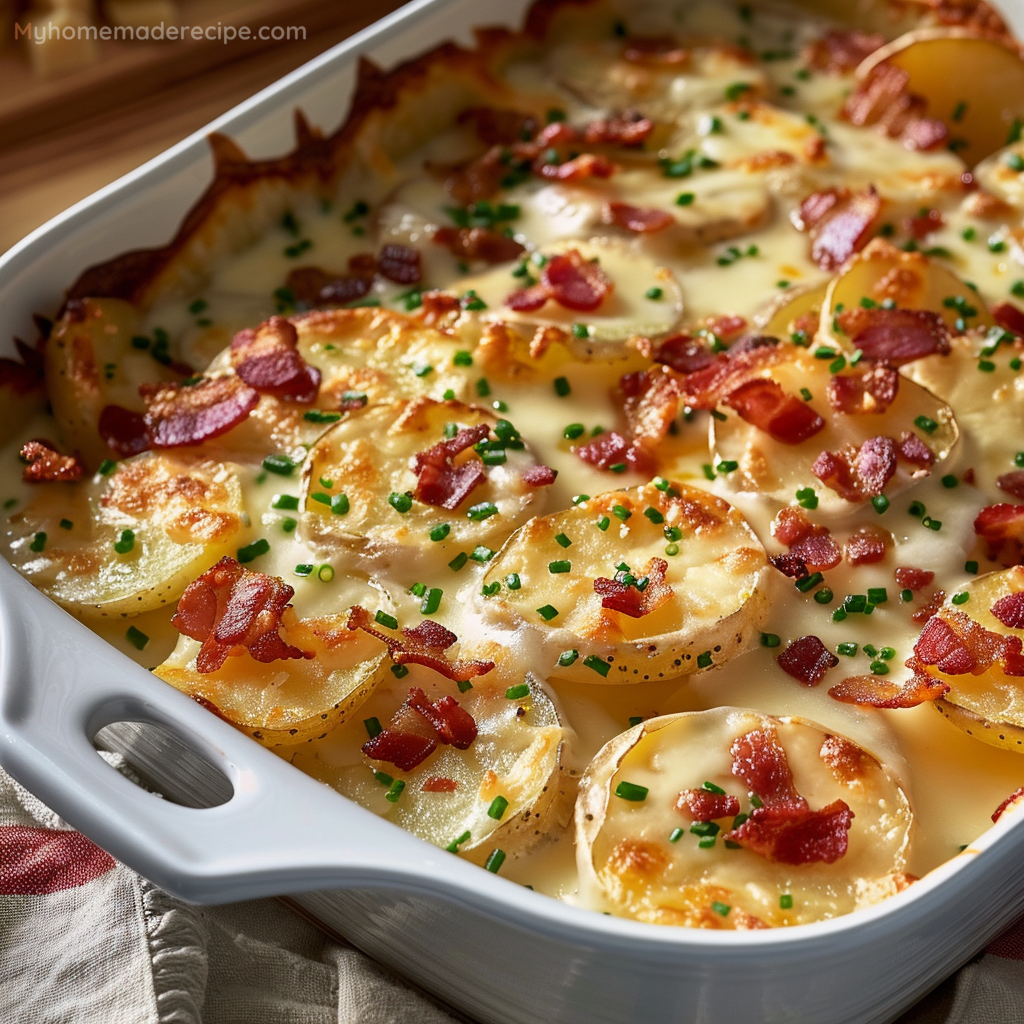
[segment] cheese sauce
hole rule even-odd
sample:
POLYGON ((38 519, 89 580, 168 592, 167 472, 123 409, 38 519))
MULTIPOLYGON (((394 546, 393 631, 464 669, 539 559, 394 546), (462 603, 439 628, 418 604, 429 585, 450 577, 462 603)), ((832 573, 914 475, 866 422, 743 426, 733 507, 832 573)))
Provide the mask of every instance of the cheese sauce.
MULTIPOLYGON (((528 110, 547 109, 549 121, 579 125, 635 107, 660 123, 647 146, 616 151, 617 173, 605 179, 559 181, 523 174, 506 183, 478 220, 524 246, 522 257, 494 265, 459 258, 430 240, 440 227, 466 226, 466 210, 424 166, 478 153, 469 127, 450 127, 415 154, 362 177, 362 185, 328 202, 296 196, 282 221, 243 251, 210 267, 207 285, 196 295, 163 297, 144 313, 143 340, 166 336, 176 357, 196 368, 231 365, 222 352, 235 332, 298 308, 288 273, 305 265, 343 276, 352 257, 398 243, 421 252, 422 280, 409 288, 378 277, 358 305, 418 314, 424 292, 434 288, 463 297, 455 329, 469 351, 489 323, 508 322, 529 337, 538 325, 560 328, 562 340, 520 374, 487 374, 475 364, 464 371, 465 399, 516 425, 536 462, 558 470, 556 483, 537 490, 536 513, 555 513, 603 492, 646 484, 651 477, 623 465, 619 474, 587 465, 572 449, 624 426, 619 379, 650 364, 632 337, 654 339, 685 330, 716 348, 762 325, 785 297, 834 277, 811 260, 809 236, 793 227, 805 196, 831 188, 875 189, 883 201, 876 232, 958 274, 966 297, 994 305, 1024 291, 1024 252, 1014 230, 1020 207, 994 222, 977 216, 961 180, 966 166, 946 147, 922 153, 839 116, 854 75, 808 68, 802 49, 829 26, 807 12, 709 3, 631 6, 619 34, 574 40, 512 63, 502 73, 528 110), (504 301, 510 292, 538 278, 546 260, 571 248, 596 261, 615 286, 611 297, 592 314, 548 301, 539 312, 513 312, 504 301), (624 40, 667 33, 694 52, 689 68, 622 58, 624 40), (666 231, 638 234, 608 224, 608 202, 668 211, 676 222, 666 231), (939 214, 925 241, 907 232, 922 208, 939 214), (742 318, 740 330, 718 336, 723 317, 742 318)), ((600 749, 637 719, 726 706, 800 717, 857 742, 884 764, 904 789, 915 819, 905 870, 919 877, 954 856, 985 830, 996 807, 1024 782, 1024 760, 951 727, 928 703, 910 710, 883 711, 837 702, 827 692, 840 678, 872 672, 868 649, 896 651, 886 664, 899 679, 922 627, 910 618, 934 587, 954 595, 975 574, 1000 567, 985 558, 972 524, 981 506, 1007 499, 995 484, 1024 446, 1024 381, 1016 348, 1003 345, 980 371, 978 337, 902 370, 952 406, 961 436, 946 460, 893 498, 885 511, 863 501, 821 520, 840 543, 861 526, 882 527, 893 535, 885 559, 854 567, 847 558, 806 594, 772 568, 765 575, 767 613, 746 629, 743 653, 689 676, 635 684, 561 678, 537 632, 493 614, 481 589, 488 564, 448 565, 458 548, 422 540, 432 570, 396 556, 372 566, 349 551, 312 542, 301 511, 317 482, 302 483, 299 467, 320 427, 260 456, 288 456, 276 471, 238 458, 245 516, 235 547, 270 542, 250 567, 289 583, 297 617, 337 615, 356 603, 410 625, 422 620, 416 583, 444 590, 434 618, 461 638, 461 653, 498 651, 500 684, 478 684, 499 703, 504 686, 532 673, 566 731, 562 753, 569 791, 600 749), (775 658, 790 640, 811 634, 841 655, 822 686, 805 686, 781 669, 775 658), (934 585, 905 601, 893 574, 898 565, 934 570, 934 585), (847 595, 865 595, 874 591, 873 612, 836 615, 847 595)), ((389 672, 355 714, 321 740, 275 751, 297 766, 411 828, 407 815, 385 800, 363 752, 367 719, 387 723, 412 687, 469 700, 427 668, 412 664, 399 678, 389 672)), ((781 502, 738 488, 712 448, 715 422, 707 411, 682 410, 657 450, 659 475, 709 491, 739 509, 771 555, 784 551, 770 529, 781 502)), ((26 531, 39 486, 20 482, 17 452, 30 437, 60 437, 60 424, 43 413, 11 434, 3 451, 9 555, 29 578, 43 579, 45 558, 27 554, 39 532, 26 531)), ((559 898, 580 902, 571 829, 564 808, 537 845, 505 861, 502 874, 559 898)), ((121 619, 83 618, 115 646, 151 669, 168 658, 179 636, 168 621, 174 604, 139 614, 131 623, 148 641, 140 651, 121 619)), ((438 366, 415 367, 421 394, 440 402, 453 398, 438 366)), ((146 379, 145 360, 112 368, 122 396, 146 379)), ((616 543, 629 544, 624 521, 607 534, 612 575, 616 543)), ((562 557, 544 548, 543 563, 562 557)), ((427 832, 442 843, 436 821, 427 832)))

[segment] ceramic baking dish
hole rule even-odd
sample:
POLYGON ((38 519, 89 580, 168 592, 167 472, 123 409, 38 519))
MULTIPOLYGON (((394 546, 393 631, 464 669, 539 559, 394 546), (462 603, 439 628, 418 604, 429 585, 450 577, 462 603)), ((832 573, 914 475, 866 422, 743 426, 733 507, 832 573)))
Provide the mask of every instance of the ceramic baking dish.
MULTIPOLYGON (((596 914, 541 896, 423 843, 295 770, 121 655, 0 562, 0 763, 77 828, 155 883, 188 900, 213 903, 289 893, 306 912, 414 982, 488 1024, 519 1022, 677 1022, 796 1021, 842 1024, 889 1022, 1024 911, 1024 819, 1009 813, 975 844, 904 892, 873 908, 837 920, 770 932, 712 932, 651 926, 596 914), (170 800, 157 798, 108 766, 95 747, 122 749, 170 800)), ((164 243, 210 177, 209 152, 201 132, 42 227, 0 259, 0 339, 29 334, 32 312, 53 310, 81 269, 131 248, 164 243)), ((291 148, 291 110, 300 105, 313 122, 331 128, 341 118, 360 52, 387 66, 480 24, 516 24, 526 0, 419 0, 309 64, 210 126, 237 138, 252 156, 272 156, 291 148)), ((1024 3, 1006 12, 1021 30, 1024 3)))

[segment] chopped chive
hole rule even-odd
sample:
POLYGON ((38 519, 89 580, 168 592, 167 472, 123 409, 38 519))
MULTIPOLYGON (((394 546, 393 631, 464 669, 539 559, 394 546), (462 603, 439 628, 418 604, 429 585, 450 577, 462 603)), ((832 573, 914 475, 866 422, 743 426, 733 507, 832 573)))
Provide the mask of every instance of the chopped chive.
POLYGON ((38 554, 44 550, 47 540, 47 534, 44 532, 37 532, 34 536, 32 541, 29 546, 31 551, 38 554))
POLYGON ((862 646, 865 653, 871 658, 875 658, 878 653, 877 648, 872 644, 869 643, 862 646))
POLYGON ((774 648, 779 646, 781 642, 781 638, 776 634, 772 633, 762 632, 760 636, 760 641, 761 645, 767 648, 774 648))
POLYGON ((482 521, 498 513, 498 507, 492 502, 483 502, 471 507, 466 514, 469 519, 475 521, 482 521))
POLYGON ((914 598, 913 591, 908 588, 902 590, 900 596, 901 600, 905 603, 911 602, 914 598))
POLYGON ((888 602, 887 588, 882 587, 880 588, 869 588, 867 592, 867 600, 875 605, 879 605, 888 602))
POLYGON ((712 655, 710 651, 705 651, 697 656, 697 666, 700 668, 705 668, 711 666, 713 659, 712 655))
POLYGON ((628 723, 631 728, 636 726, 642 724, 644 720, 643 716, 629 716, 628 723))
POLYGON ((817 508, 819 501, 818 497, 812 487, 803 487, 796 490, 795 495, 798 504, 805 509, 812 510, 817 508))
POLYGON ((888 674, 890 666, 885 661, 879 660, 873 660, 870 664, 870 670, 872 674, 881 675, 888 674))
POLYGON ((272 500, 271 505, 274 509, 289 510, 297 510, 299 506, 299 500, 297 496, 285 494, 276 494, 272 500))
POLYGON ((795 586, 801 593, 806 593, 818 586, 825 579, 819 571, 802 578, 795 581, 795 586))
POLYGON ((350 501, 346 494, 340 493, 332 496, 330 503, 331 510, 336 515, 346 515, 350 510, 350 501))
POLYGON ((579 652, 575 649, 564 651, 558 656, 557 664, 561 667, 569 667, 575 663, 579 656, 579 652))
POLYGON ((403 678, 409 674, 409 670, 404 664, 393 664, 389 669, 396 678, 403 678))
POLYGON ((568 440, 574 440, 581 436, 585 431, 584 425, 579 423, 573 423, 565 427, 563 431, 563 437, 568 440))
POLYGON ((308 422, 319 423, 332 423, 340 420, 342 413, 334 411, 328 411, 317 409, 309 410, 304 413, 304 420, 308 422))
POLYGON ((941 530, 942 526, 942 521, 934 519, 929 516, 925 516, 922 520, 922 524, 927 528, 937 532, 941 530))
POLYGON ((649 507, 644 510, 644 516, 649 519, 649 521, 656 525, 660 525, 664 523, 664 515, 658 510, 652 507, 649 507))
POLYGON ((334 579, 335 572, 334 568, 329 564, 322 564, 317 571, 317 575, 318 579, 324 582, 329 582, 334 579))
POLYGON ((471 839, 471 833, 467 830, 451 842, 445 847, 446 851, 454 853, 458 852, 458 847, 471 839))
POLYGON ((464 552, 460 552, 448 563, 448 567, 453 571, 460 571, 466 563, 468 559, 468 555, 464 552))
POLYGON ((596 524, 599 529, 606 532, 610 524, 610 519, 606 516, 603 515, 596 520, 596 524))
POLYGON ((510 700, 517 700, 529 696, 530 692, 529 684, 522 683, 508 687, 505 693, 505 697, 510 700))
POLYGON ((104 459, 97 468, 97 473, 102 476, 108 476, 117 468, 117 461, 110 459, 104 459))
POLYGON ((508 806, 508 800, 500 795, 494 798, 488 808, 487 815, 495 820, 501 820, 508 806))
POLYGON ((238 549, 236 553, 238 562, 244 564, 249 562, 269 552, 270 548, 269 540, 261 538, 249 544, 238 549))
POLYGON ((645 293, 645 297, 650 300, 655 301, 659 300, 663 298, 663 289, 659 287, 650 287, 645 293))
POLYGON ((412 506, 412 499, 411 494, 395 492, 391 492, 387 500, 390 505, 399 513, 404 514, 411 510, 412 506))
POLYGON ((375 622, 393 630, 398 629, 398 620, 393 616, 387 613, 382 610, 378 610, 375 614, 375 622))
POLYGON ((583 662, 584 666, 596 672, 603 677, 607 677, 611 667, 610 663, 602 659, 595 655, 588 655, 583 662))
POLYGON ((489 597, 496 595, 500 589, 500 581, 493 581, 490 583, 482 585, 481 590, 482 596, 489 597))
POLYGON ((421 614, 426 615, 431 615, 437 613, 444 591, 440 588, 429 588, 423 596, 420 608, 421 614))
POLYGON ((885 661, 890 661, 896 656, 896 652, 894 648, 886 646, 879 651, 879 657, 885 661))
POLYGON ((918 518, 923 517, 926 511, 926 507, 919 501, 912 501, 907 510, 909 514, 918 518))
POLYGON ((839 607, 832 612, 832 622, 839 622, 845 620, 848 614, 844 607, 839 607))
POLYGON ((141 651, 146 647, 150 639, 147 635, 133 625, 130 625, 127 630, 125 636, 128 642, 137 649, 141 651))
POLYGON ((483 565, 492 559, 496 552, 484 545, 479 545, 470 553, 469 558, 483 565))
POLYGON ((691 192, 683 192, 678 194, 675 201, 676 205, 683 206, 689 206, 695 201, 695 194, 691 192))
POLYGON ((838 654, 849 657, 855 656, 857 653, 859 648, 857 643, 849 642, 845 642, 838 644, 836 650, 838 654))
POLYGON ((394 781, 394 777, 380 770, 373 770, 373 775, 376 781, 377 781, 382 785, 390 787, 394 781))
POLYGON ((793 905, 793 896, 790 894, 780 894, 779 899, 779 908, 785 910, 792 909, 793 905))
POLYGON ((553 383, 554 390, 559 397, 567 397, 571 392, 571 386, 567 378, 563 376, 555 379, 553 383))
POLYGON ((977 561, 972 560, 965 562, 964 568, 966 572, 974 574, 978 574, 977 573, 979 569, 979 565, 977 561))
POLYGON ((460 692, 464 693, 473 688, 472 682, 468 680, 458 680, 456 684, 460 692))
POLYGON ((696 821, 690 826, 689 833, 704 837, 717 835, 721 830, 720 826, 716 823, 712 821, 696 821))
POLYGON ((280 454, 271 454, 264 458, 262 462, 262 467, 269 472, 284 476, 288 476, 292 474, 296 468, 296 464, 291 458, 286 455, 280 454))
POLYGON ((74 525, 73 521, 65 518, 61 519, 59 524, 60 528, 65 530, 69 530, 73 529, 74 525))
POLYGON ((568 548, 572 543, 571 539, 564 533, 560 533, 553 538, 562 548, 568 548))
POLYGON ((823 587, 814 594, 814 600, 820 604, 830 604, 834 598, 833 591, 827 587, 823 587))
POLYGON ((302 577, 307 577, 312 574, 314 567, 312 564, 306 563, 301 563, 296 565, 293 571, 295 575, 302 577))
POLYGON ((731 910, 731 906, 715 900, 712 904, 712 910, 723 917, 728 916, 731 910))
POLYGON ((385 799, 392 803, 396 803, 404 790, 406 786, 406 781, 398 779, 393 781, 388 791, 385 795, 385 799))
POLYGON ((573 496, 572 501, 573 505, 577 506, 585 502, 590 500, 590 495, 581 493, 573 496))
POLYGON ((890 506, 890 501, 883 493, 875 496, 871 498, 871 503, 875 510, 879 514, 884 514, 890 506))
POLYGON ((489 855, 484 865, 485 869, 493 873, 498 873, 506 858, 505 852, 499 848, 495 848, 489 855))
POLYGON ((624 522, 631 518, 632 513, 629 509, 619 504, 615 504, 611 510, 613 515, 624 522))
POLYGON ((517 590, 521 588, 521 581, 519 575, 516 573, 512 573, 506 576, 504 581, 509 590, 517 590))
POLYGON ((490 385, 486 378, 480 378, 475 384, 476 391, 479 397, 489 397, 491 393, 490 385))
POLYGON ((291 517, 286 517, 281 520, 281 528, 283 532, 288 533, 294 532, 298 524, 297 520, 291 517))
POLYGON ((867 599, 866 595, 860 594, 850 594, 844 600, 843 607, 847 612, 858 613, 864 612, 867 605, 867 599))
POLYGON ((550 621, 559 614, 558 610, 551 605, 548 604, 536 609, 537 613, 546 621, 550 621))
POLYGON ((961 591, 952 596, 951 600, 954 605, 962 605, 968 602, 970 598, 969 592, 961 591))
POLYGON ((668 842, 674 843, 678 842, 681 837, 685 834, 683 829, 680 827, 676 827, 670 834, 668 838, 668 842))
POLYGON ((643 802, 649 794, 649 788, 623 780, 619 782, 615 790, 615 795, 624 800, 635 802, 643 802))
POLYGON ((573 337, 580 339, 586 339, 590 337, 591 329, 588 325, 581 323, 574 323, 571 328, 573 337))
POLYGON ((449 523, 442 523, 433 527, 429 532, 430 541, 439 542, 444 540, 449 535, 451 528, 449 523))
POLYGON ((665 549, 665 553, 670 556, 678 555, 680 549, 678 544, 674 542, 667 545, 665 549))
POLYGON ((376 716, 363 720, 363 724, 370 738, 374 738, 382 732, 383 728, 378 718, 376 716))

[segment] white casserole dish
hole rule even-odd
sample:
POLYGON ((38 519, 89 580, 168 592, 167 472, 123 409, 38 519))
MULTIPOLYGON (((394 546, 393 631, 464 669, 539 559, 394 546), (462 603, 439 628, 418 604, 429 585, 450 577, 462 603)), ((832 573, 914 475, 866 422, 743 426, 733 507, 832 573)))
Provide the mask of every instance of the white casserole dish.
MULTIPOLYGON (((1012 812, 963 853, 885 904, 833 921, 772 932, 718 933, 649 926, 583 911, 521 888, 423 843, 301 774, 126 659, 0 563, 0 763, 74 825, 131 867, 182 898, 209 903, 288 893, 309 913, 403 975, 484 1022, 623 1022, 641 1020, 713 1022, 803 1020, 826 1024, 888 1022, 968 958, 1024 910, 1024 877, 1015 868, 1024 852, 1024 823, 1012 812), (231 799, 214 807, 181 807, 140 790, 99 758, 91 742, 101 728, 117 721, 161 724, 218 769, 231 785, 231 799)), ((60 216, 0 259, 0 339, 30 332, 31 313, 52 310, 81 269, 131 248, 164 243, 210 177, 210 160, 203 132, 60 216)), ((237 139, 253 157, 277 155, 291 148, 292 110, 299 105, 313 122, 332 128, 344 111, 358 53, 388 67, 456 34, 467 40, 469 24, 516 24, 527 0, 420 0, 313 62, 210 126, 237 139)), ((177 786, 212 798, 210 780, 177 778, 177 786)), ((147 759, 174 768, 168 749, 156 747, 147 759)), ((1024 3, 1006 11, 1019 31, 1024 25, 1024 3)))

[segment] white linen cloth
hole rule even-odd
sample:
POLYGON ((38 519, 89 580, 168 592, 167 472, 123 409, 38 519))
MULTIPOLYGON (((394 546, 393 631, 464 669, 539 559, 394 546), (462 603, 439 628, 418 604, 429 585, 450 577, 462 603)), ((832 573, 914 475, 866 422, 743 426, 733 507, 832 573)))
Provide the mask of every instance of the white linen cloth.
MULTIPOLYGON (((153 886, 91 843, 0 770, 0 1023, 5 1024, 450 1024, 467 1019, 445 1009, 357 951, 331 940, 276 900, 260 900, 215 907, 189 906, 153 886)), ((1022 920, 906 1015, 897 1024, 1001 1024, 1024 1020, 1024 924, 1022 920)))

